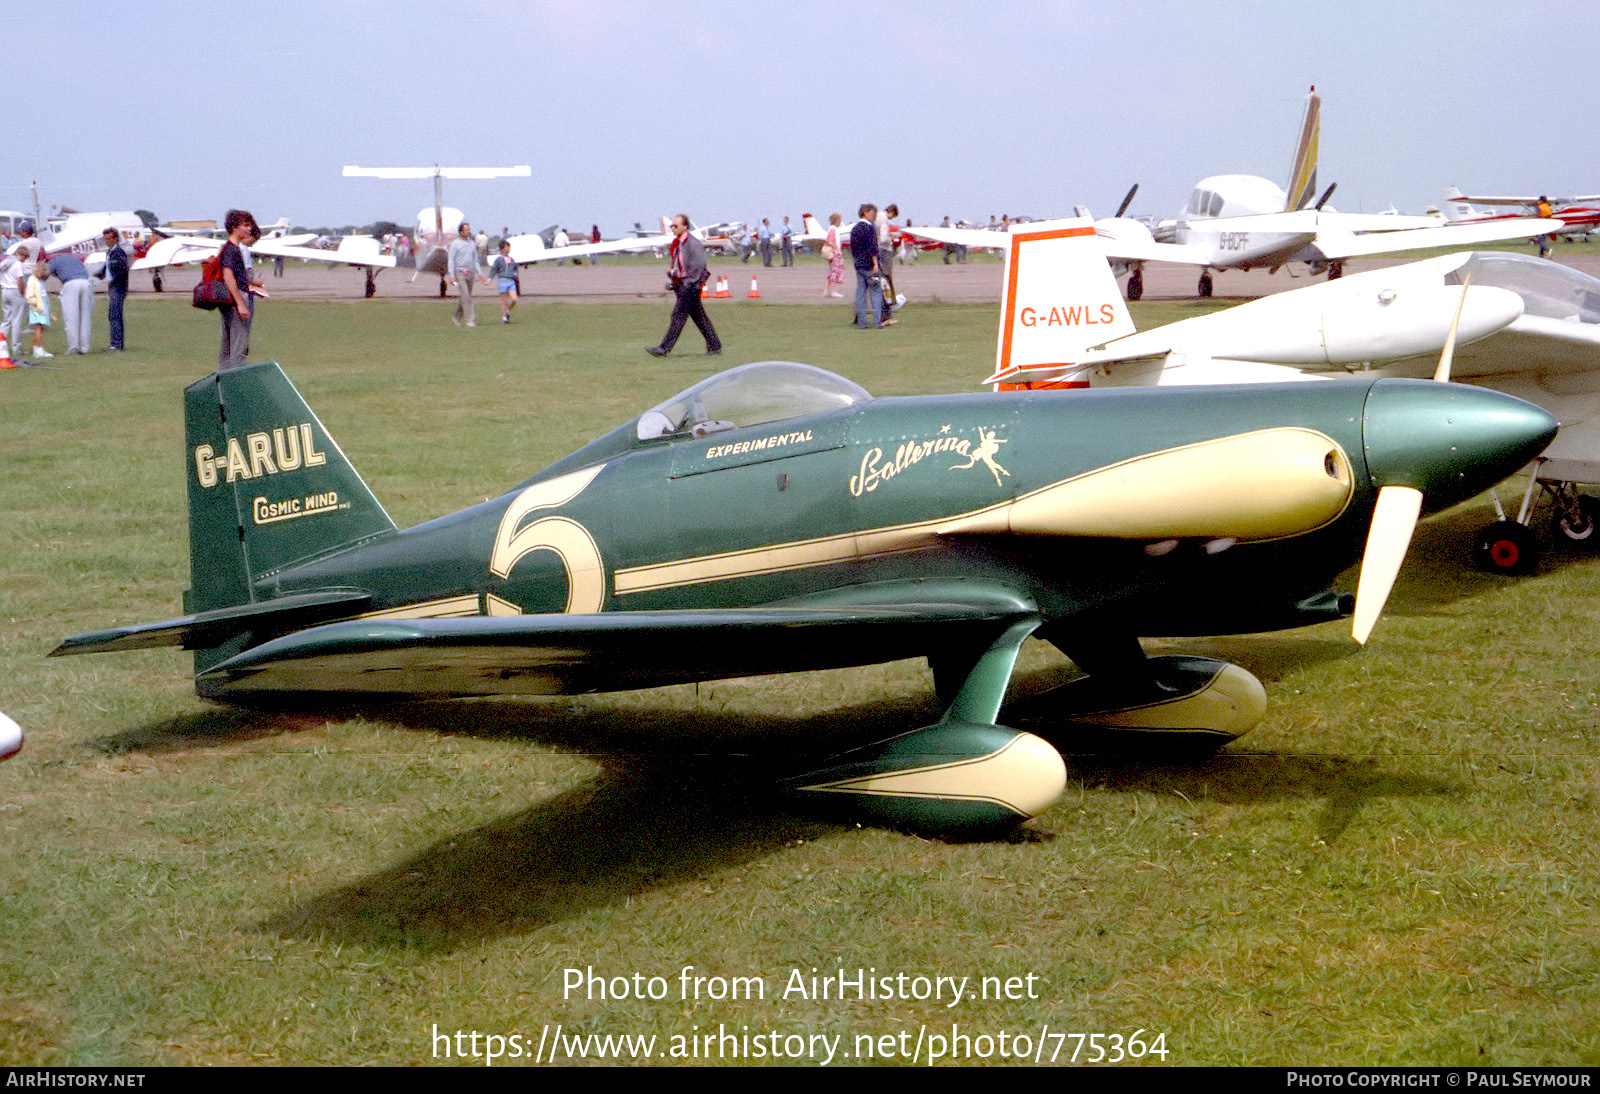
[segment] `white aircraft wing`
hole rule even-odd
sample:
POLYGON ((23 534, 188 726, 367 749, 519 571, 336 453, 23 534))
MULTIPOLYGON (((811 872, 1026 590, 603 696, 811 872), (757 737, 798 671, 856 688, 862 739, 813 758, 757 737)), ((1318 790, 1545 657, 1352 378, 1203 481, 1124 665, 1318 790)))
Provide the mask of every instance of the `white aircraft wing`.
POLYGON ((1565 230, 1564 222, 1553 219, 1523 218, 1381 232, 1341 233, 1327 219, 1338 214, 1324 214, 1322 226, 1312 246, 1330 260, 1392 253, 1435 247, 1460 247, 1486 242, 1529 238, 1565 230))
POLYGON ((149 248, 145 256, 133 262, 130 268, 135 271, 182 265, 207 259, 219 251, 224 241, 205 237, 184 235, 160 239, 149 248))
POLYGON ((532 233, 510 237, 512 261, 521 266, 538 262, 613 253, 650 250, 670 246, 672 236, 631 237, 596 243, 575 244, 558 248, 546 246, 540 236, 532 233))
POLYGON ((1460 351, 1453 373, 1456 379, 1477 379, 1519 374, 1531 374, 1555 387, 1570 386, 1561 379, 1589 374, 1593 382, 1587 385, 1600 390, 1600 324, 1574 321, 1524 314, 1493 337, 1460 351))
MULTIPOLYGON (((1537 196, 1516 197, 1512 196, 1498 196, 1478 197, 1461 196, 1449 198, 1454 201, 1488 205, 1535 207, 1541 199, 1537 196)), ((1576 196, 1546 197, 1547 201, 1554 206, 1600 201, 1600 195, 1580 195, 1576 196)))
MULTIPOLYGON (((1009 248, 1009 236, 1005 233, 983 229, 971 229, 923 226, 903 228, 903 233, 937 242, 967 246, 971 248, 987 248, 1005 251, 1009 248)), ((847 237, 848 229, 841 225, 841 242, 847 237)))
MULTIPOLYGON (((352 265, 391 268, 396 265, 395 257, 381 254, 379 242, 368 237, 345 237, 337 250, 326 250, 285 243, 281 240, 261 240, 251 250, 257 256, 297 258, 307 261, 335 262, 352 265)), ((225 241, 201 237, 184 236, 163 239, 151 246, 146 255, 133 263, 131 269, 135 271, 182 265, 208 259, 219 251, 225 241)))
MULTIPOLYGON (((1095 222, 1095 229, 1107 257, 1115 261, 1168 261, 1178 263, 1204 265, 1211 261, 1206 249, 1184 244, 1162 243, 1155 241, 1146 227, 1136 221, 1110 218, 1095 222)), ((1009 235, 986 229, 965 229, 923 226, 903 229, 906 234, 938 242, 1004 251, 1009 250, 1009 235)))
POLYGON ((342 238, 338 249, 330 250, 286 244, 276 240, 262 240, 251 247, 252 253, 257 256, 297 258, 307 261, 333 262, 356 266, 392 268, 396 265, 395 256, 382 254, 380 242, 370 237, 353 236, 342 238))

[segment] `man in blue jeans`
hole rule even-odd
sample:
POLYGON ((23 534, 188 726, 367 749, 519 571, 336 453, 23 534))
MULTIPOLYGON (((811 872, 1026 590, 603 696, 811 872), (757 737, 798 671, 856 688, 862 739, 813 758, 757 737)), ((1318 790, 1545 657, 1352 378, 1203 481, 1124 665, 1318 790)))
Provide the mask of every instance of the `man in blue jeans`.
POLYGON ((878 252, 875 219, 877 210, 874 204, 867 203, 860 206, 858 222, 850 230, 850 243, 857 280, 856 303, 856 327, 880 329, 883 303, 882 292, 878 277, 878 252))
POLYGON ((110 325, 110 351, 119 352, 124 349, 124 303, 128 294, 130 265, 127 251, 116 228, 108 227, 102 232, 106 247, 106 260, 101 276, 107 281, 108 318, 110 325))

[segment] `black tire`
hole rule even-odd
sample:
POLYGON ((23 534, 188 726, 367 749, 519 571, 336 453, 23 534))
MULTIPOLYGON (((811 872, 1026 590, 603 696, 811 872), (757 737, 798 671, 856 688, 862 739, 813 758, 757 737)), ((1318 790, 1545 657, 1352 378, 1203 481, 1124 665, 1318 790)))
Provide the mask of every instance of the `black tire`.
POLYGON ((1136 270, 1128 277, 1126 289, 1126 299, 1130 301, 1138 301, 1142 299, 1143 288, 1142 273, 1136 270))
POLYGON ((1488 572, 1510 575, 1521 575, 1530 573, 1537 567, 1539 547, 1530 529, 1514 521, 1499 521, 1485 529, 1479 536, 1474 552, 1477 565, 1488 572))
POLYGON ((1341 261, 1335 261, 1330 264, 1328 269, 1327 280, 1333 280, 1343 277, 1343 265, 1341 261))
POLYGON ((1574 501, 1575 514, 1557 510, 1554 522, 1556 533, 1569 542, 1596 546, 1600 546, 1600 506, 1600 500, 1588 495, 1577 495, 1574 501))
POLYGON ((1214 288, 1213 280, 1209 272, 1201 273, 1198 284, 1198 295, 1203 298, 1208 298, 1212 296, 1214 288))

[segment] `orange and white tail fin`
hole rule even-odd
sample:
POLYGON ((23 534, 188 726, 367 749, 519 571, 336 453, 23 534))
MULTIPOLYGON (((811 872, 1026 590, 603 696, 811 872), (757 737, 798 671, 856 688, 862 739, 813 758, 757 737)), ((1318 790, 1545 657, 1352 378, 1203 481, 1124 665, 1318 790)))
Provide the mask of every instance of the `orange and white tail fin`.
POLYGON ((1078 377, 1076 367, 1087 350, 1136 331, 1090 217, 1012 225, 1006 260, 995 373, 984 381, 999 390, 1089 386, 1087 378, 1078 377))
POLYGON ((1307 207, 1317 199, 1316 184, 1320 115, 1320 98, 1313 85, 1309 93, 1286 190, 1287 199, 1285 211, 1293 211, 1307 207))
POLYGON ((826 228, 818 222, 814 215, 807 213, 803 215, 803 228, 806 235, 819 238, 826 238, 826 228))

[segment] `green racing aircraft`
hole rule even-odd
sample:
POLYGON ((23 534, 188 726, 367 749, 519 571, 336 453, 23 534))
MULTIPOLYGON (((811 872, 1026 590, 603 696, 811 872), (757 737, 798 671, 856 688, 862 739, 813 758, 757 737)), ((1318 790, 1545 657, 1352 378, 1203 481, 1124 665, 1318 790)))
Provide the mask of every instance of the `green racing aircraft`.
POLYGON ((1428 381, 1365 379, 1311 384, 874 398, 849 379, 787 361, 746 364, 701 381, 489 501, 401 531, 274 361, 212 374, 185 390, 191 581, 181 618, 68 637, 54 655, 178 645, 194 652, 198 694, 251 705, 605 691, 927 657, 944 713, 935 725, 854 747, 779 775, 785 796, 919 829, 980 835, 1048 808, 1065 787, 1064 748, 1107 734, 1216 747, 1252 727, 1264 711, 1264 689, 1245 669, 1203 657, 1145 657, 1140 637, 1259 633, 1348 615, 1352 598, 1329 589, 1335 575, 1364 558, 1354 609, 1363 642, 1391 588, 1418 516, 1463 501, 1519 469, 1553 438, 1558 424, 1540 408, 1494 391, 1428 381), (1057 645, 1085 675, 1001 713, 1018 647, 1031 634, 1057 645))

